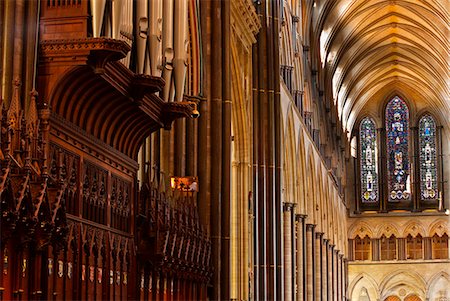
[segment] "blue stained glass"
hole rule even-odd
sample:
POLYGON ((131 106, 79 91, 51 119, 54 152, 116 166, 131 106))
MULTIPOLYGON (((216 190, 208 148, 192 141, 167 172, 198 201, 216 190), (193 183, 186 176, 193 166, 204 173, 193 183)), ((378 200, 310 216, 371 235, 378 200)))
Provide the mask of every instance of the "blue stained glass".
POLYGON ((438 197, 437 161, 436 148, 436 124, 432 116, 426 115, 419 120, 419 142, 420 158, 419 156, 420 164, 420 180, 421 200, 436 200, 438 197))
POLYGON ((407 201, 411 200, 410 179, 410 165, 408 156, 409 142, 409 111, 405 102, 398 97, 394 97, 388 104, 386 108, 386 123, 387 147, 388 191, 389 195, 388 199, 390 202, 407 201))
POLYGON ((361 185, 361 192, 362 202, 378 202, 378 183, 377 160, 376 131, 374 121, 370 118, 366 117, 361 121, 360 128, 360 163, 361 185))

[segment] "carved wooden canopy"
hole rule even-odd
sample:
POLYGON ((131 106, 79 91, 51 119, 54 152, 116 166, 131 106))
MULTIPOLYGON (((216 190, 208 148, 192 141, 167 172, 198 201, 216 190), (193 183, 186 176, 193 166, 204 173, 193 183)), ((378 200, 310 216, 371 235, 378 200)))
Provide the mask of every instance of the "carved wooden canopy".
POLYGON ((160 128, 170 128, 172 121, 181 117, 190 117, 194 108, 192 103, 166 103, 156 93, 160 92, 165 84, 163 78, 140 74, 135 74, 118 61, 126 55, 130 48, 125 42, 107 38, 87 38, 82 39, 41 41, 39 73, 39 90, 43 98, 48 102, 53 113, 91 135, 130 157, 135 160, 142 140, 152 132, 160 128))

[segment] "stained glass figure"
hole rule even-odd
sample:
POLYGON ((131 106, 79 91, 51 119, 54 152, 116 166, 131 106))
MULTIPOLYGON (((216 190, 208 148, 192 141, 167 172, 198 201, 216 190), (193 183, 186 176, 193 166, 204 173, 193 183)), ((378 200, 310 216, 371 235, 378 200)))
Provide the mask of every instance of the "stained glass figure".
POLYGON ((374 121, 371 118, 367 117, 361 121, 360 128, 360 155, 361 191, 362 202, 378 202, 378 178, 376 148, 377 150, 376 141, 376 133, 374 121))
POLYGON ((409 111, 405 102, 398 97, 394 97, 388 104, 386 108, 386 123, 387 145, 387 154, 388 186, 389 202, 408 201, 411 199, 410 184, 410 165, 408 157, 409 139, 409 111))
POLYGON ((436 140, 436 124, 432 116, 426 115, 419 120, 419 147, 420 153, 419 157, 420 161, 420 180, 421 200, 436 200, 439 194, 438 189, 437 169, 436 140))

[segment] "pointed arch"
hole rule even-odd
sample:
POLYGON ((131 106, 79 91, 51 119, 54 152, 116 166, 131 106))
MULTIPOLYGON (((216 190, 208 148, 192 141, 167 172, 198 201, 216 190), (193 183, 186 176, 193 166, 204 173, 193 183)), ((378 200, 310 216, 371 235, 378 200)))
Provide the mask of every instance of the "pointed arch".
POLYGON ((361 238, 366 236, 366 235, 370 238, 374 238, 374 234, 372 230, 372 228, 367 222, 361 221, 359 221, 355 223, 349 228, 348 235, 350 239, 354 239, 357 235, 361 238))
POLYGON ((383 235, 386 235, 384 236, 389 237, 393 235, 396 237, 400 237, 400 233, 397 226, 393 223, 383 223, 378 226, 375 233, 375 238, 379 238, 383 235))
POLYGON ((445 297, 450 298, 450 292, 448 289, 450 286, 450 276, 447 272, 442 271, 438 273, 437 273, 432 276, 428 282, 426 300, 434 300, 438 298, 439 297, 445 297))
POLYGON ((417 294, 420 296, 425 296, 426 286, 426 282, 422 276, 416 272, 409 270, 401 269, 389 274, 382 280, 379 287, 381 300, 383 300, 388 296, 392 294, 396 289, 403 286, 408 288, 408 290, 417 294))
POLYGON ((428 234, 429 237, 433 237, 435 235, 441 236, 447 233, 448 226, 448 221, 447 221, 443 219, 439 219, 431 224, 429 227, 428 234))
POLYGON ((419 233, 422 237, 426 237, 427 235, 427 233, 424 226, 423 225, 420 221, 412 220, 411 220, 404 226, 404 230, 402 235, 403 237, 407 237, 409 235, 413 236, 411 237, 416 237, 419 233))
POLYGON ((379 300, 380 296, 379 297, 378 283, 369 275, 365 273, 359 273, 350 283, 348 289, 348 295, 350 300, 358 300, 359 294, 362 288, 366 288, 367 291, 370 298, 370 300, 379 300))

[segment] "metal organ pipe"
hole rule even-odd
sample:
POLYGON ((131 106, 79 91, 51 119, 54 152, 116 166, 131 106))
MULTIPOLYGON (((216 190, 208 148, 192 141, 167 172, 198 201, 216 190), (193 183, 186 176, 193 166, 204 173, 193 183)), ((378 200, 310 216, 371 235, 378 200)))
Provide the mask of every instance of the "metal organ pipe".
POLYGON ((175 21, 174 44, 174 51, 175 49, 173 64, 174 70, 175 100, 178 101, 182 101, 183 97, 184 84, 185 80, 186 68, 187 43, 188 9, 188 4, 187 0, 175 0, 175 21))
POLYGON ((91 0, 90 3, 91 4, 92 18, 93 36, 95 37, 99 37, 101 33, 102 23, 103 25, 103 19, 105 8, 106 0, 91 0))
MULTIPOLYGON (((130 45, 132 44, 133 26, 133 0, 122 0, 122 5, 121 9, 117 4, 117 11, 122 14, 120 18, 119 35, 118 39, 125 41, 130 45)), ((130 58, 130 51, 126 57, 122 59, 122 63, 129 68, 130 58)))
POLYGON ((165 101, 169 101, 169 98, 171 94, 172 81, 173 61, 174 56, 173 41, 173 34, 174 4, 174 0, 165 0, 163 7, 163 38, 162 42, 163 46, 163 52, 164 62, 163 77, 166 83, 164 90, 163 96, 165 101))
POLYGON ((120 28, 122 13, 123 4, 124 0, 112 0, 112 38, 115 39, 119 39, 120 37, 120 28))
POLYGON ((137 32, 136 37, 136 52, 137 56, 136 69, 136 73, 140 74, 144 73, 144 68, 146 53, 146 48, 148 25, 148 11, 147 0, 138 0, 136 4, 136 14, 137 14, 135 22, 137 32))
POLYGON ((162 62, 161 51, 162 12, 163 0, 151 0, 149 7, 149 35, 147 41, 148 41, 149 57, 149 62, 150 74, 154 76, 161 76, 161 68, 162 62))

